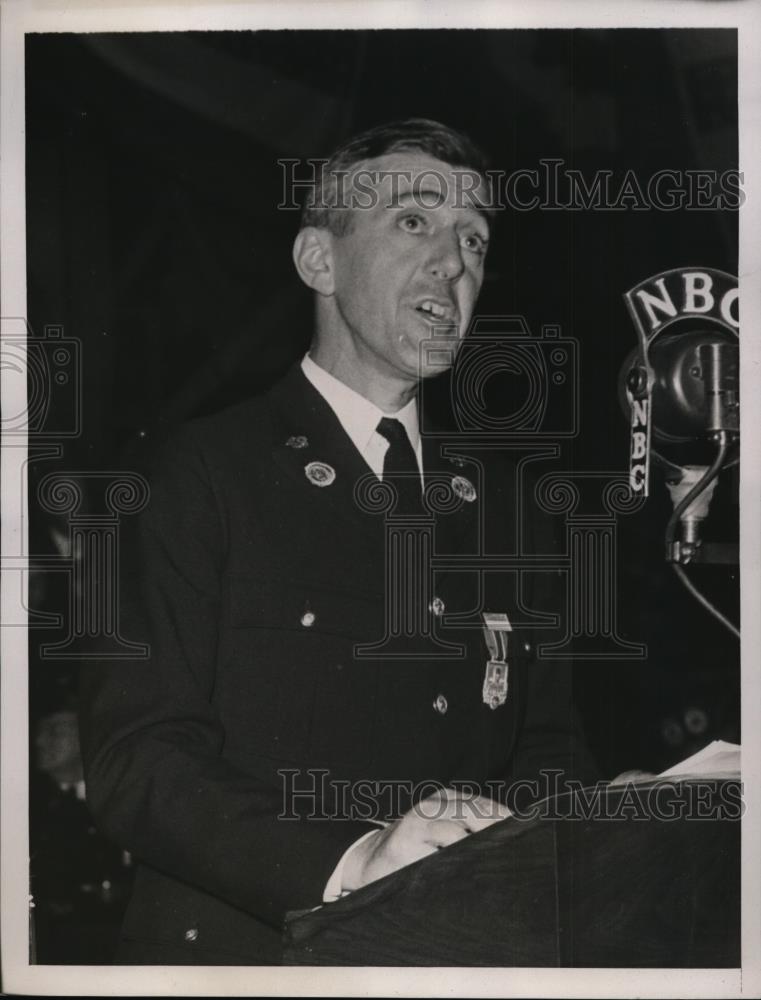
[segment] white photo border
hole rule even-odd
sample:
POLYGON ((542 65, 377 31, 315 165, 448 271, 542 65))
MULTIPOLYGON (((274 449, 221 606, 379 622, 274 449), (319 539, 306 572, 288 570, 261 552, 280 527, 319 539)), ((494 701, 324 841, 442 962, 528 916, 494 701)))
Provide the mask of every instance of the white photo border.
MULTIPOLYGON (((137 2, 117 4, 7 0, 0 9, 0 169, 0 301, 4 336, 7 319, 26 316, 26 259, 24 157, 24 35, 30 32, 162 31, 298 28, 409 28, 738 27, 740 168, 744 173, 745 204, 740 211, 740 284, 742 305, 741 392, 743 403, 743 471, 741 480, 743 769, 746 809, 742 841, 742 970, 484 969, 360 969, 41 966, 28 965, 28 691, 26 630, 23 626, 2 627, 2 718, 2 985, 4 992, 41 995, 385 996, 750 997, 761 994, 761 858, 758 851, 761 772, 761 675, 758 664, 761 641, 761 290, 761 16, 761 5, 750 0, 619 0, 533 1, 402 3, 389 0, 370 2, 271 2, 164 5, 137 2)), ((2 555, 25 551, 26 522, 21 485, 26 454, 25 440, 16 436, 2 448, 2 555)), ((2 414, 23 412, 26 402, 22 386, 2 373, 2 414)), ((1 622, 16 621, 17 582, 2 573, 1 622)))

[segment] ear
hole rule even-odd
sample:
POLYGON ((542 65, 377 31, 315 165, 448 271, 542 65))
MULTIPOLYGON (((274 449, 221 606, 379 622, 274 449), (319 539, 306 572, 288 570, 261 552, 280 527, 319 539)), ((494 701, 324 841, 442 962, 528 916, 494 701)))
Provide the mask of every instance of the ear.
POLYGON ((332 247, 332 235, 329 230, 312 227, 305 227, 299 231, 294 242, 293 251, 293 258, 296 269, 303 282, 310 288, 322 295, 329 296, 335 292, 332 247))

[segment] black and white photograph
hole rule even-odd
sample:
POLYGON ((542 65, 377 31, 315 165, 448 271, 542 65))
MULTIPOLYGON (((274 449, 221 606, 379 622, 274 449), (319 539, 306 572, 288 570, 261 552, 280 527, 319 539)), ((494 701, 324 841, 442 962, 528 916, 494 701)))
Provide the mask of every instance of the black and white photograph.
POLYGON ((0 213, 2 244, 2 990, 18 994, 183 995, 754 996, 761 987, 758 838, 760 575, 759 314, 759 6, 742 2, 602 4, 471 5, 303 4, 64 6, 6 1, 0 9, 3 51, 0 213))

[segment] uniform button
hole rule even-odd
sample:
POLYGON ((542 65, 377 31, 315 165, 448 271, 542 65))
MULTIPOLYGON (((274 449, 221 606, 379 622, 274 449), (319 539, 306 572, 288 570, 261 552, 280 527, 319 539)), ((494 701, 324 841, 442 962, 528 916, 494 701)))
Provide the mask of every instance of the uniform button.
POLYGON ((316 615, 311 611, 306 611, 302 616, 300 620, 302 626, 307 627, 311 627, 316 620, 316 615))
POLYGON ((531 643, 528 641, 524 641, 523 644, 523 648, 526 653, 530 652, 532 648, 531 643))
POLYGON ((189 942, 193 942, 197 940, 199 932, 197 928, 191 928, 186 930, 184 934, 184 939, 189 942))
POLYGON ((433 707, 436 712, 442 715, 446 714, 448 707, 448 702, 446 698, 443 694, 438 694, 433 703, 433 707))
POLYGON ((444 614, 445 609, 445 605, 441 597, 435 596, 429 604, 429 609, 435 616, 440 617, 444 614))

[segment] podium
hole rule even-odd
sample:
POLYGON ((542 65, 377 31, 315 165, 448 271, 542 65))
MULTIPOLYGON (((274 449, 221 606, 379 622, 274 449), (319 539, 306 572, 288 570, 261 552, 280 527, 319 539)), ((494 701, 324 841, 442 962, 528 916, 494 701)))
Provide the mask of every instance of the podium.
POLYGON ((585 790, 581 795, 566 794, 540 804, 533 818, 509 818, 334 902, 307 913, 288 915, 284 945, 284 964, 352 966, 633 967, 719 968, 740 966, 740 781, 735 779, 645 783, 585 790))

